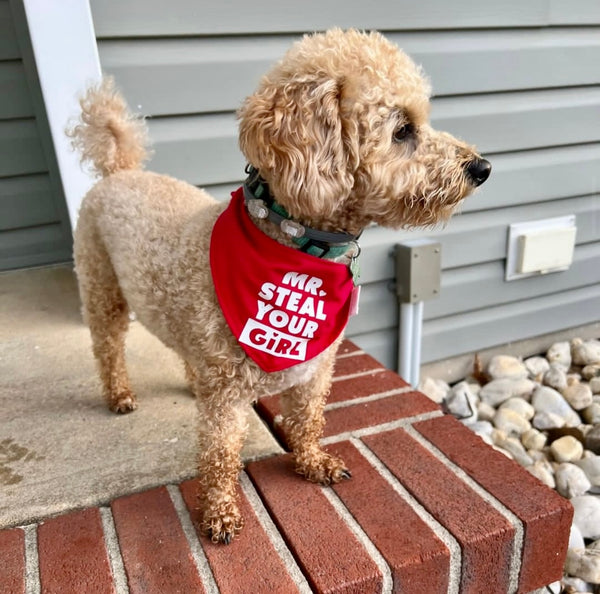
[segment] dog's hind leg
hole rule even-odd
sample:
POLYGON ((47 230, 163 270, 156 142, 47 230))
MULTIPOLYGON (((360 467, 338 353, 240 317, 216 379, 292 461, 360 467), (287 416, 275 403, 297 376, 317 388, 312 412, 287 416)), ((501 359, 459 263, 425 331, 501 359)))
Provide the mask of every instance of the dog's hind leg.
POLYGON ((184 367, 184 371, 186 380, 192 392, 195 390, 194 386, 197 380, 198 380, 198 376, 196 371, 190 363, 186 360, 182 358, 182 360, 184 367))
POLYGON ((74 253, 81 297, 83 305, 82 309, 84 318, 90 330, 94 355, 97 361, 105 399, 112 412, 123 413, 133 411, 137 406, 135 395, 131 390, 125 362, 125 337, 129 324, 129 312, 128 305, 119 286, 118 281, 109 257, 100 239, 94 231, 86 233, 83 229, 85 222, 80 219, 76 236, 74 253))

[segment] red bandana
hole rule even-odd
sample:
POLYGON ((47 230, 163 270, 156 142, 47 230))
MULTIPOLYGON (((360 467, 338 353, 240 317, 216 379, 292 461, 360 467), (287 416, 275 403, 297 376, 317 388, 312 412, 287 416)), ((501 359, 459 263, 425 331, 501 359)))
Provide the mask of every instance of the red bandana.
POLYGON ((215 223, 211 238, 210 263, 215 290, 226 321, 245 352, 266 372, 280 371, 313 358, 325 350, 340 336, 348 321, 354 284, 350 270, 346 265, 318 258, 277 242, 258 229, 246 212, 242 187, 232 194, 232 201, 215 223))

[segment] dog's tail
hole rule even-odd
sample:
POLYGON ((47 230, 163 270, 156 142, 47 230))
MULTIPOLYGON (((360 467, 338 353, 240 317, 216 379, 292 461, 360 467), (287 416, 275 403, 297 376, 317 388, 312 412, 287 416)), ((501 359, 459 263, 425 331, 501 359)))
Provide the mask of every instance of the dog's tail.
POLYGON ((85 95, 80 99, 81 111, 80 121, 65 132, 72 138, 72 146, 81 153, 81 163, 89 163, 94 172, 104 177, 122 170, 140 169, 149 155, 149 141, 146 126, 143 118, 130 112, 123 97, 116 89, 112 78, 106 77, 97 85, 90 87, 85 95))

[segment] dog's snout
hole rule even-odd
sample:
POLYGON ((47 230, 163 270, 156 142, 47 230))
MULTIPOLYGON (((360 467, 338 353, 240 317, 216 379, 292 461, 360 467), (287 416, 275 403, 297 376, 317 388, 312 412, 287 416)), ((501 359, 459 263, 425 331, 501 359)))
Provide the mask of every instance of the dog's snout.
POLYGON ((484 183, 488 178, 491 172, 491 163, 485 159, 477 158, 467 164, 466 171, 476 187, 484 183))

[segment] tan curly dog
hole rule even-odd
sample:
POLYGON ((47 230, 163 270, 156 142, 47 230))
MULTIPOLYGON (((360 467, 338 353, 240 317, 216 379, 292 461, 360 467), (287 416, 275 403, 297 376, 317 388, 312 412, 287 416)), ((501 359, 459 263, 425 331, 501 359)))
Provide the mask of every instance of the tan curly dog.
MULTIPOLYGON (((199 469, 203 528, 213 540, 228 543, 242 525, 235 494, 249 405, 263 394, 281 392, 282 425, 298 472, 314 482, 329 484, 351 476, 343 461, 324 452, 320 445, 324 404, 328 394, 339 336, 319 355, 281 371, 264 372, 240 345, 225 320, 214 288, 209 261, 211 234, 215 222, 227 205, 183 181, 143 170, 147 143, 144 121, 132 115, 108 79, 81 99, 81 121, 71 132, 74 145, 102 178, 83 200, 75 236, 74 253, 85 319, 89 326, 105 397, 110 409, 123 414, 138 406, 126 371, 124 342, 131 312, 182 359, 199 408, 199 469)), ((304 37, 274 66, 239 110, 239 143, 259 182, 291 220, 305 228, 330 233, 334 237, 354 237, 372 223, 396 228, 432 224, 448 219, 462 199, 489 176, 490 166, 472 147, 443 132, 435 131, 428 122, 430 88, 420 69, 403 52, 379 34, 336 30, 304 37)), ((300 249, 292 237, 263 214, 253 214, 252 220, 263 233, 285 245, 300 249)), ((336 264, 349 264, 356 243, 352 240, 335 251, 336 264)), ((244 265, 242 258, 231 262, 231 274, 244 265)))

